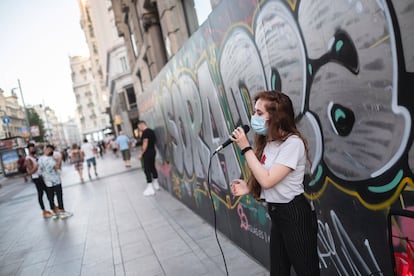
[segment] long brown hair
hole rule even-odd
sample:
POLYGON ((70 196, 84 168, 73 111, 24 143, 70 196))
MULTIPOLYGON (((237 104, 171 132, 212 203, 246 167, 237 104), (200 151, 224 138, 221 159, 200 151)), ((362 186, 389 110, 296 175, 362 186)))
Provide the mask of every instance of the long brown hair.
MULTIPOLYGON (((308 147, 306 141, 296 127, 294 111, 291 99, 285 94, 276 90, 270 91, 262 91, 256 94, 254 98, 255 103, 260 99, 265 101, 265 110, 269 113, 268 128, 268 132, 266 136, 255 134, 255 154, 259 161, 261 160, 264 149, 268 141, 285 141, 290 135, 297 135, 303 142, 305 147, 305 151, 308 161, 310 162, 308 155, 308 147)), ((250 176, 248 183, 251 188, 251 194, 257 199, 260 197, 261 187, 252 173, 250 176)))

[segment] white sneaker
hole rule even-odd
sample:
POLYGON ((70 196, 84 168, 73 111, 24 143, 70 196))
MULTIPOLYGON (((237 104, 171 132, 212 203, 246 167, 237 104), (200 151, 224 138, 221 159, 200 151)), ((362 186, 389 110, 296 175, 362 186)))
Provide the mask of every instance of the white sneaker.
POLYGON ((62 219, 65 219, 69 217, 73 216, 73 213, 65 211, 65 212, 60 213, 59 217, 62 219))
POLYGON ((157 179, 154 179, 153 186, 155 190, 159 191, 160 189, 160 187, 157 179))
POLYGON ((152 183, 149 183, 147 186, 147 187, 143 193, 144 196, 151 196, 155 194, 154 187, 153 189, 152 183))

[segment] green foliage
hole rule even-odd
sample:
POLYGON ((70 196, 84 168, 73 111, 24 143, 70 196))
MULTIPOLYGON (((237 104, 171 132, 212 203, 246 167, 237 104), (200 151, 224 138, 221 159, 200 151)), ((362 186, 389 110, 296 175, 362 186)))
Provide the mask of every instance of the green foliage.
POLYGON ((43 121, 41 119, 39 115, 34 109, 35 108, 27 108, 27 111, 29 123, 30 126, 36 126, 36 124, 39 128, 40 134, 40 136, 34 137, 32 137, 33 140, 37 142, 45 142, 44 136, 45 132, 43 121))

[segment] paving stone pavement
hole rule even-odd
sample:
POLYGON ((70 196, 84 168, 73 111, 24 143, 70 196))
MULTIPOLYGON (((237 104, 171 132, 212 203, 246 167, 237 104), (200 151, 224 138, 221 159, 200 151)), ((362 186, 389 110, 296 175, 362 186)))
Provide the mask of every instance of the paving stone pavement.
MULTIPOLYGON (((63 194, 65 209, 75 214, 65 220, 44 219, 38 204, 34 184, 24 183, 21 179, 9 180, 8 185, 26 185, 18 193, 0 202, 0 275, 149 275, 188 276, 226 275, 222 257, 216 241, 213 227, 163 189, 152 197, 144 197, 142 193, 146 186, 145 177, 133 152, 132 168, 125 168, 121 160, 108 153, 101 159, 97 159, 99 177, 88 181, 86 170, 84 173, 86 181, 82 184, 72 165, 66 164, 62 169, 63 194)), ((268 270, 257 262, 219 232, 219 238, 226 259, 229 275, 269 275, 268 270)), ((0 193, 7 190, 2 187, 0 193)))

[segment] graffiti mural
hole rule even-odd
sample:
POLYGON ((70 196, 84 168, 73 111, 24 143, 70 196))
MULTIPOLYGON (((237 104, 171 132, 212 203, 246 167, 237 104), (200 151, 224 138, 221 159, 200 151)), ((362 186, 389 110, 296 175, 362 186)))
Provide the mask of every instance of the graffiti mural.
MULTIPOLYGON (((414 132, 412 124, 414 112, 414 6, 411 0, 336 0, 330 1, 316 0, 254 1, 250 0, 228 1, 223 0, 200 28, 187 42, 156 78, 147 92, 140 96, 140 117, 156 130, 158 155, 157 163, 162 184, 174 196, 209 222, 213 223, 213 211, 217 213, 217 228, 264 265, 269 266, 268 252, 270 221, 264 203, 257 202, 250 196, 232 197, 228 185, 233 178, 248 177, 248 171, 242 155, 235 147, 229 146, 213 156, 213 152, 228 136, 235 127, 249 123, 253 110, 252 98, 260 90, 278 89, 289 95, 292 99, 299 128, 308 141, 312 163, 305 181, 306 197, 314 202, 319 220, 318 247, 322 275, 389 275, 393 271, 388 238, 387 215, 390 208, 414 209, 414 132), (213 201, 213 207, 209 197, 210 188, 213 201)), ((411 223, 394 220, 394 228, 412 238, 414 229, 411 223)), ((402 243, 396 254, 406 252, 411 243, 402 243)), ((253 141, 253 133, 247 135, 253 141)))

